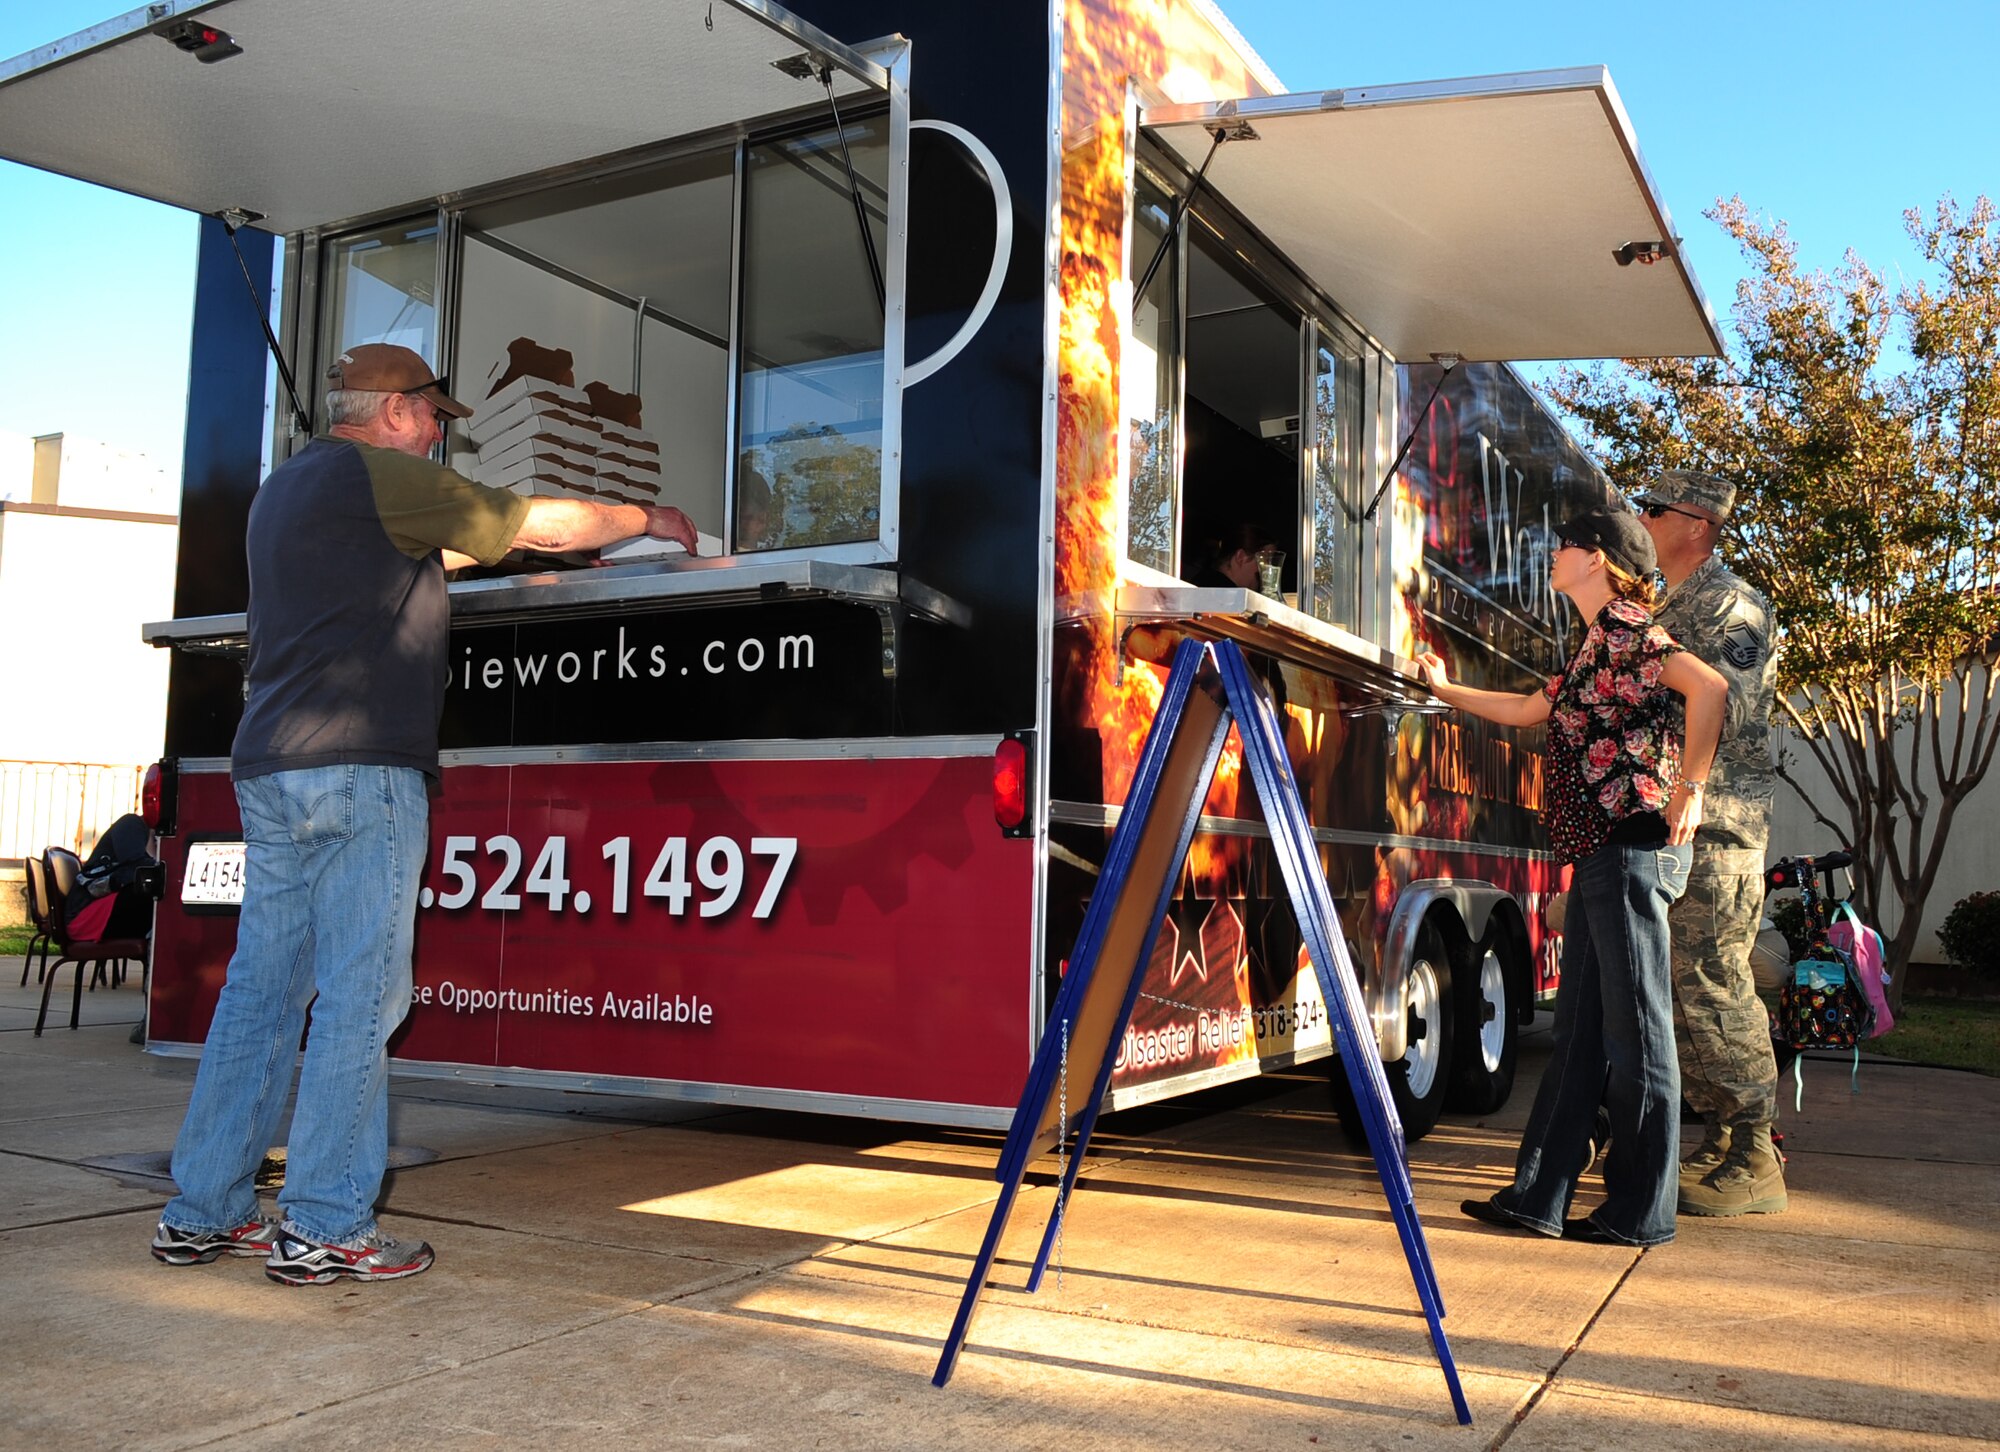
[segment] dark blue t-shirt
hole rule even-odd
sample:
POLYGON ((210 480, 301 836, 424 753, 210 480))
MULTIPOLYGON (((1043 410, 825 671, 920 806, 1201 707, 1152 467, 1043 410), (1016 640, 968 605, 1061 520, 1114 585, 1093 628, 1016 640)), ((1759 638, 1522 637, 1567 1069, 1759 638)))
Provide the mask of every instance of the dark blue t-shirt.
POLYGON ((525 497, 481 486, 429 459, 323 436, 274 470, 255 496, 249 519, 248 696, 232 750, 232 778, 239 780, 281 771, 345 763, 412 767, 437 776, 439 725, 448 670, 449 605, 439 550, 450 549, 493 565, 508 551, 529 505, 525 497))

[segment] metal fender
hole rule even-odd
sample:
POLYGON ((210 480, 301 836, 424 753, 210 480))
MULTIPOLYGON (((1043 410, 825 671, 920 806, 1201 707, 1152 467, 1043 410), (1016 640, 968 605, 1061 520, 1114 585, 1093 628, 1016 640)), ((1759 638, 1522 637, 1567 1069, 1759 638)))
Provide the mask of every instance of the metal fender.
POLYGON ((1407 1015, 1404 1010, 1409 965, 1419 931, 1432 906, 1445 903, 1457 913, 1473 943, 1485 936, 1492 914, 1501 903, 1512 900, 1504 890, 1485 882, 1428 878, 1410 883, 1400 893, 1378 960, 1378 970, 1368 1002, 1383 1063, 1395 1063, 1407 1053, 1407 1015))

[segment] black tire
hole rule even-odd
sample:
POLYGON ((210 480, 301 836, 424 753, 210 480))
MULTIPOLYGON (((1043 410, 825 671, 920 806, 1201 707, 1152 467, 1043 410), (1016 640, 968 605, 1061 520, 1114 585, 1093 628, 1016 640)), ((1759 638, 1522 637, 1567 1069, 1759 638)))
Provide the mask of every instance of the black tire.
POLYGON ((1353 1090, 1347 1079, 1346 1067, 1337 1053, 1328 1063, 1330 1099, 1344 1138, 1351 1148, 1364 1152, 1368 1150, 1366 1135, 1353 1090))
POLYGON ((1430 1132, 1444 1109, 1450 1085, 1457 1017, 1454 1000, 1452 966, 1440 934, 1427 923, 1418 936, 1406 977, 1406 1010, 1409 1026, 1409 1044, 1405 1057, 1384 1067, 1407 1141, 1414 1142, 1430 1132))
MULTIPOLYGON (((1406 1012, 1410 1017, 1410 1043, 1404 1058, 1383 1067, 1406 1142, 1414 1142, 1430 1132, 1442 1113, 1450 1086, 1456 1015, 1453 997, 1451 964, 1437 930, 1427 925, 1419 932, 1406 978, 1406 1012)), ((1345 1136, 1356 1147, 1365 1147, 1365 1134, 1343 1066, 1336 1061, 1330 1068, 1331 1097, 1345 1136)))
POLYGON ((1457 1061, 1452 1068, 1451 1108, 1469 1114, 1487 1114, 1501 1107, 1512 1093, 1518 1054, 1519 977, 1510 968, 1503 942, 1496 939, 1489 947, 1473 949, 1473 967, 1457 976, 1455 999, 1457 1008, 1457 1061))

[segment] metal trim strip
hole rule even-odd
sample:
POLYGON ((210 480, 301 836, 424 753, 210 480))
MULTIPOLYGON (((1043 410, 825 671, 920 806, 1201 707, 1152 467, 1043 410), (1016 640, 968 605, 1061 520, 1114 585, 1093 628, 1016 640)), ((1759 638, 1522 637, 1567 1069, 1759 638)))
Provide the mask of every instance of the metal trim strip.
MULTIPOLYGON (((558 746, 473 748, 440 752, 443 766, 502 766, 569 762, 584 763, 701 761, 757 761, 937 759, 979 759, 991 756, 1003 738, 996 734, 899 738, 881 737, 810 740, 805 739, 686 742, 594 743, 558 746)), ((182 775, 227 774, 232 766, 228 757, 183 758, 177 765, 182 775)))
MULTIPOLYGON (((967 1128, 1004 1130, 1012 1119, 1013 1108, 798 1090, 504 1067, 485 1067, 391 1058, 391 1073, 409 1078, 656 1099, 746 1108, 762 1108, 835 1114, 879 1120, 967 1128)), ((204 1046, 176 1041, 152 1041, 144 1051, 165 1058, 200 1058, 204 1046)))
POLYGON ((67 63, 149 31, 169 19, 186 18, 221 5, 227 0, 208 0, 204 3, 178 3, 174 0, 165 0, 161 3, 145 5, 103 21, 81 31, 7 59, 0 59, 0 86, 67 63))
POLYGON ((1125 1088, 1115 1088, 1107 1095, 1105 1109, 1113 1112, 1149 1104, 1202 1089, 1262 1076, 1266 1073, 1333 1057, 1334 1051, 1330 1044, 1324 1048, 1287 1052, 1226 1064, 1125 1088))
MULTIPOLYGON (((1549 851, 1390 833, 1369 833, 1357 829, 1313 828, 1314 840, 1323 844, 1462 853, 1485 856, 1555 861, 1555 855, 1549 851)), ((1050 803, 1050 822, 1065 825, 1114 829, 1122 813, 1123 806, 1061 801, 1050 803)), ((1269 838, 1269 829, 1259 820, 1204 815, 1199 819, 1198 830, 1207 834, 1253 838, 1269 838)))
MULTIPOLYGON (((871 565, 844 564, 820 558, 758 559, 722 558, 683 560, 666 565, 645 563, 590 570, 461 582, 449 586, 453 620, 499 623, 659 605, 699 606, 754 603, 794 593, 877 607, 898 605, 961 629, 971 624, 969 608, 923 583, 871 565)), ((223 647, 244 637, 248 627, 245 613, 149 622, 141 626, 142 639, 156 646, 223 647)))
POLYGON ((1045 86, 1045 125, 1042 277, 1042 363, 1037 560, 1034 727, 1030 744, 1036 857, 1031 892, 1031 924, 1024 1003, 1028 1045, 1038 1044, 1044 1027, 1044 1007, 1055 995, 1048 987, 1047 925, 1050 871, 1049 810, 1054 681, 1059 346, 1061 327, 1061 121, 1064 0, 1045 0, 1049 61, 1045 86))

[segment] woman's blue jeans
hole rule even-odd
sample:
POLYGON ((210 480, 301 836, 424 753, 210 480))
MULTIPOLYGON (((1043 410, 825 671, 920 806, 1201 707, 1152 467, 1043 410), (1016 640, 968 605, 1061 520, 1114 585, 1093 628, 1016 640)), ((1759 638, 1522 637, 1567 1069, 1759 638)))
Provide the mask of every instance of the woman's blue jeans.
POLYGON ((313 1008, 279 1200, 287 1229, 318 1242, 353 1240, 372 1232, 388 1155, 387 1042, 410 1007, 415 904, 428 839, 428 799, 424 774, 411 768, 338 765, 254 777, 235 784, 246 841, 245 889, 235 950, 203 1050, 191 1102, 173 1152, 172 1174, 180 1192, 162 1212, 168 1225, 195 1232, 233 1229, 258 1215, 253 1179, 282 1122, 308 1004, 313 1008))
POLYGON ((1494 1197, 1495 1204, 1528 1225, 1550 1235, 1561 1234, 1600 1104, 1608 1111, 1611 1138, 1603 1172, 1608 1196, 1590 1217, 1599 1228, 1619 1240, 1642 1246, 1664 1243, 1674 1237, 1678 1187, 1680 1081, 1673 1029, 1668 908, 1687 888, 1691 848, 1607 845, 1576 865, 1572 880, 1554 1022, 1554 1051, 1538 1089, 1518 1154, 1514 1183, 1494 1197))

